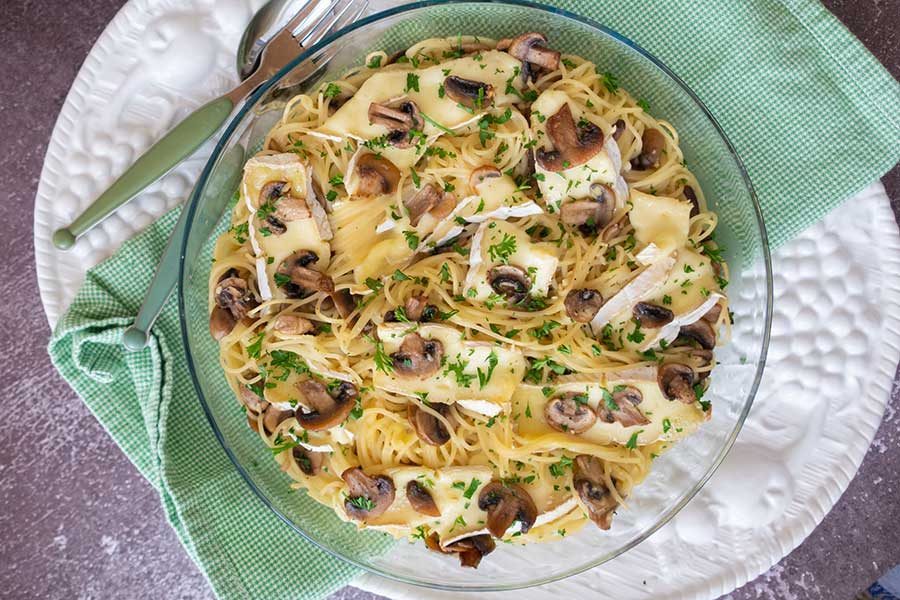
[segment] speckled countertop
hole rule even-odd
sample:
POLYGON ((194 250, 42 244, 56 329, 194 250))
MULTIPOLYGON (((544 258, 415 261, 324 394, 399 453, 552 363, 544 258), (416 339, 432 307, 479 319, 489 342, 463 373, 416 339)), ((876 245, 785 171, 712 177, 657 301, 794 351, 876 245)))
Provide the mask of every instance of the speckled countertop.
MULTIPOLYGON (((47 140, 67 91, 92 44, 124 0, 0 1, 0 48, 6 58, 6 81, 0 89, 0 122, 6 143, 0 159, 0 187, 5 193, 0 224, 0 277, 6 291, 0 306, 0 373, 0 400, 6 418, 0 419, 0 598, 212 598, 204 578, 183 551, 164 518, 157 495, 120 452, 76 396, 51 367, 45 348, 49 332, 38 295, 32 243, 32 207, 47 140)), ((832 511, 804 543, 765 574, 731 594, 728 598, 849 598, 900 560, 900 417, 900 389, 896 378, 891 401, 873 444, 853 482, 832 511)), ((900 0, 826 0, 826 4, 896 76, 900 79, 900 0)), ((900 214, 900 167, 884 178, 896 215, 900 214)), ((347 600, 373 599, 377 597, 348 586, 331 598, 347 600)))

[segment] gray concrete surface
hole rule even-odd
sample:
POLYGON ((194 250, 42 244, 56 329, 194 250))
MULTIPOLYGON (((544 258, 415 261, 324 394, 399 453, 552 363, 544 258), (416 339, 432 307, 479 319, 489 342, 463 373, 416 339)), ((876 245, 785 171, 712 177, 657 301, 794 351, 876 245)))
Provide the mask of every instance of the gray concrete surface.
MULTIPOLYGON (((6 80, 0 88, 0 123, 6 144, 0 159, 0 188, 4 193, 0 223, 0 277, 5 291, 0 306, 0 373, 0 397, 6 418, 0 419, 0 598, 212 598, 209 588, 165 522, 156 494, 115 446, 80 401, 52 369, 45 348, 49 332, 40 304, 33 264, 32 205, 47 140, 69 86, 94 41, 124 0, 34 1, 3 0, 0 4, 0 49, 4 56, 6 80)), ((900 526, 880 507, 897 504, 900 477, 900 391, 895 383, 890 408, 861 469, 837 505, 807 540, 768 572, 728 596, 735 600, 758 598, 849 598, 900 559, 900 526)), ((896 77, 900 77, 900 0, 826 0, 826 4, 872 50, 896 77)), ((900 169, 895 168, 885 179, 896 213, 900 207, 900 169)), ((376 597, 348 586, 331 597, 335 600, 368 600, 376 597)))

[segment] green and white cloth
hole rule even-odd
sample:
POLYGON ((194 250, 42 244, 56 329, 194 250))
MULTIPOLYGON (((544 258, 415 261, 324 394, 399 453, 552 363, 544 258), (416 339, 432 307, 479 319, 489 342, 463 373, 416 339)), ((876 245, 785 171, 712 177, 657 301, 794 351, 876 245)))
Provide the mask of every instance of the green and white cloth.
MULTIPOLYGON (((900 86, 863 47, 821 4, 808 0, 750 0, 701 3, 690 0, 607 2, 561 0, 554 5, 591 17, 643 45, 681 76, 717 117, 746 164, 762 205, 770 238, 777 246, 886 172, 900 158, 900 86)), ((118 254, 88 272, 84 285, 53 334, 49 348, 52 361, 139 470, 160 493, 167 516, 187 550, 221 598, 320 598, 349 582, 359 572, 304 541, 257 499, 227 458, 210 429, 188 375, 174 298, 170 299, 155 326, 149 348, 133 354, 120 347, 121 335, 136 313, 178 214, 174 211, 122 247, 118 254)))

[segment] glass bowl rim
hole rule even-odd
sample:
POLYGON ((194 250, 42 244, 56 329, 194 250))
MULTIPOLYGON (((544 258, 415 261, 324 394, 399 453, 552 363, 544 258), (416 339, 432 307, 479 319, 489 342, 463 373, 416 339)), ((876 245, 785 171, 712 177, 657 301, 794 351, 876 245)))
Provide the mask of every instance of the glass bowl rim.
POLYGON ((470 592, 489 591, 506 591, 547 584, 576 575, 605 563, 638 545, 672 519, 706 484, 731 450, 754 402, 765 367, 770 339, 773 301, 773 286, 771 257, 763 215, 754 187, 744 164, 722 127, 705 104, 684 81, 659 59, 631 39, 593 19, 563 9, 525 0, 424 0, 398 6, 366 16, 343 29, 331 33, 293 59, 249 96, 224 129, 201 173, 184 209, 187 213, 180 251, 177 297, 180 327, 189 373, 203 410, 216 438, 239 474, 264 505, 304 539, 335 558, 368 572, 404 583, 437 590, 470 592), (228 445, 204 396, 191 353, 187 326, 184 288, 187 248, 200 196, 217 161, 238 125, 264 94, 300 63, 335 41, 374 22, 419 9, 454 4, 493 4, 538 10, 578 22, 601 32, 629 47, 647 59, 680 87, 703 113, 713 126, 737 166, 750 197, 758 229, 765 273, 766 299, 763 333, 759 359, 751 387, 733 428, 705 473, 678 503, 660 515, 652 525, 620 548, 562 572, 522 583, 473 585, 444 584, 418 580, 367 564, 325 546, 295 524, 272 504, 264 492, 257 486, 228 445))

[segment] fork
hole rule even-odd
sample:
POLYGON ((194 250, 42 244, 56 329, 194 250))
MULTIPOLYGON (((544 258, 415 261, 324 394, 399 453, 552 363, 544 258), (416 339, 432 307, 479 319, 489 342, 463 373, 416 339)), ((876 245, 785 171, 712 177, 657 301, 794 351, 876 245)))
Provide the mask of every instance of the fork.
MULTIPOLYGON (((333 29, 339 29, 356 19, 366 8, 369 0, 310 0, 268 43, 260 56, 259 65, 251 75, 230 91, 199 108, 182 121, 151 147, 81 214, 69 226, 53 232, 52 242, 57 248, 65 250, 71 248, 79 237, 103 220, 190 155, 225 123, 236 106, 301 52, 319 41, 333 29), (317 20, 324 13, 324 18, 317 20)), ((301 78, 306 78, 316 70, 311 63, 299 65, 301 78)))
MULTIPOLYGON (((304 9, 273 37, 262 53, 259 67, 245 82, 221 98, 212 102, 218 102, 226 98, 230 102, 236 101, 230 96, 241 99, 297 55, 298 50, 315 44, 333 29, 339 29, 357 18, 367 8, 368 0, 331 0, 325 10, 332 12, 324 20, 305 30, 303 24, 311 18, 316 18, 315 11, 304 9), (255 77, 259 79, 256 84, 245 84, 255 77), (298 26, 302 28, 296 33, 292 33, 298 26)), ((185 207, 174 229, 133 324, 124 331, 122 342, 128 350, 137 351, 146 346, 152 327, 177 281, 179 256, 187 212, 185 207)), ((292 74, 299 84, 316 73, 322 64, 315 64, 310 60, 299 64, 292 74)), ((232 189, 238 182, 222 183, 222 189, 232 189)), ((222 198, 230 198, 230 191, 219 194, 222 198)), ((226 171, 239 170, 240 164, 226 171)), ((334 52, 322 58, 324 63, 334 52)), ((232 156, 228 160, 240 160, 232 156)))

